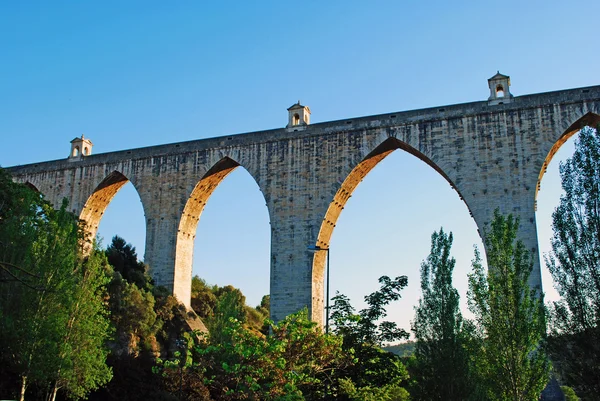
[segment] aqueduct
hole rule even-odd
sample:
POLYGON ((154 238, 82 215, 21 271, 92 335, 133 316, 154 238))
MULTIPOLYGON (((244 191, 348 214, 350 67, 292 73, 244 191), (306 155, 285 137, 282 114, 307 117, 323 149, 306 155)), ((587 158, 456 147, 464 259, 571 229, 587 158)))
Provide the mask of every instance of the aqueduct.
POLYGON ((535 203, 540 181, 550 160, 561 145, 583 126, 600 124, 600 86, 514 97, 509 93, 509 77, 497 74, 489 80, 490 98, 484 101, 310 124, 310 109, 297 103, 288 109, 289 123, 285 128, 91 155, 91 142, 84 137, 73 139, 70 156, 66 159, 8 168, 16 181, 33 185, 57 206, 66 197, 73 212, 86 222, 90 233, 94 236, 105 209, 119 189, 129 180, 140 195, 146 222, 146 244, 145 259, 157 284, 167 286, 181 301, 189 306, 192 269, 193 241, 200 216, 209 197, 222 180, 234 169, 241 166, 254 178, 263 194, 268 208, 271 228, 271 258, 270 277, 271 315, 275 321, 308 305, 312 320, 322 323, 324 302, 323 285, 325 262, 324 252, 308 253, 308 245, 327 248, 338 217, 355 188, 374 166, 396 149, 407 151, 424 161, 444 177, 462 198, 481 232, 497 207, 503 213, 512 213, 521 219, 520 236, 533 253, 535 266, 529 285, 541 286, 535 214, 535 203))

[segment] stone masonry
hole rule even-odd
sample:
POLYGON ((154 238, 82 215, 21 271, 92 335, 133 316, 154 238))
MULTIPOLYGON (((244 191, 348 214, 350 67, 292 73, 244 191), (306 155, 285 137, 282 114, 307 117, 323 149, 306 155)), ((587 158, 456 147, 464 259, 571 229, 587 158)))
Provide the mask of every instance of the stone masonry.
POLYGON ((313 124, 243 134, 99 154, 13 167, 9 169, 16 181, 33 185, 56 206, 66 197, 73 212, 81 217, 91 235, 95 235, 102 214, 118 190, 129 180, 140 195, 146 221, 146 246, 145 259, 157 284, 170 288, 180 301, 189 306, 192 269, 193 241, 202 210, 213 191, 232 169, 242 166, 255 179, 265 198, 271 223, 271 257, 270 286, 272 319, 278 320, 306 306, 313 320, 323 324, 325 252, 307 253, 307 246, 327 248, 338 217, 355 188, 376 164, 397 148, 406 151, 427 163, 445 178, 465 202, 480 231, 484 231, 495 209, 518 216, 521 222, 520 236, 533 253, 535 266, 530 279, 530 286, 541 286, 541 281, 535 215, 535 203, 540 181, 550 160, 562 143, 583 126, 600 124, 600 86, 513 97, 508 91, 509 78, 498 73, 490 81, 490 87, 507 94, 505 99, 496 98, 492 89, 490 100, 313 124))

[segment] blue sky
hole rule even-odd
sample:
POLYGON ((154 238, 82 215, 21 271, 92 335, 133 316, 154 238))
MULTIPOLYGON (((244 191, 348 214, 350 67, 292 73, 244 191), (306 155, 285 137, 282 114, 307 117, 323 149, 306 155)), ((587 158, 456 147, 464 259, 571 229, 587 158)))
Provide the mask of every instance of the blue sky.
MULTIPOLYGON (((0 165, 8 166, 67 157, 70 139, 84 134, 93 140, 95 153, 281 127, 287 123, 287 107, 299 100, 311 108, 313 122, 483 100, 489 95, 487 81, 497 70, 512 77, 511 93, 519 95, 600 84, 597 22, 587 16, 600 15, 600 2, 596 1, 459 1, 199 2, 117 1, 94 2, 1 2, 0 11, 0 165)), ((465 206, 443 178, 413 156, 396 151, 373 170, 356 190, 340 218, 331 241, 331 288, 348 294, 359 308, 364 295, 376 289, 379 275, 409 275, 409 284, 402 301, 390 308, 390 315, 407 329, 419 296, 419 266, 429 251, 431 233, 442 226, 455 234, 456 282, 464 301, 473 245, 482 243, 465 206)), ((269 224, 264 198, 248 174, 239 168, 218 187, 201 217, 196 240, 194 272, 213 284, 240 286, 253 306, 269 288, 269 224)), ((101 222, 100 231, 106 242, 116 233, 133 243, 143 256, 145 229, 142 208, 134 188, 128 184, 114 199, 101 222)), ((542 252, 548 248, 550 214, 560 195, 555 161, 573 151, 567 143, 549 168, 538 202, 538 228, 542 252)), ((545 276, 546 291, 551 288, 545 276)))

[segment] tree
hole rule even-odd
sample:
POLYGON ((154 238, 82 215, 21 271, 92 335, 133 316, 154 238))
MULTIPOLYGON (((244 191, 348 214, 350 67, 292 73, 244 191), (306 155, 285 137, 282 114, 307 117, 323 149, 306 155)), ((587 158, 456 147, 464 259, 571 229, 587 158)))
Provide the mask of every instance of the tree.
MULTIPOLYGON (((112 279, 108 287, 109 293, 108 303, 111 314, 111 322, 115 328, 115 334, 109 343, 111 352, 106 360, 113 372, 113 378, 107 385, 90 395, 91 399, 104 401, 109 400, 178 400, 176 389, 171 395, 164 385, 164 381, 154 375, 152 369, 156 362, 156 355, 172 352, 176 339, 182 338, 182 333, 187 327, 184 315, 188 312, 164 286, 153 287, 147 272, 139 269, 138 280, 129 281, 123 277, 119 271, 114 271, 112 279)), ((129 252, 127 258, 112 258, 118 263, 128 259, 126 266, 146 268, 144 264, 139 262, 135 253, 129 252)), ((134 249, 122 239, 116 247, 113 238, 113 248, 134 249)), ((131 269, 126 267, 123 272, 131 269)))
POLYGON ((14 183, 4 171, 0 169, 0 263, 14 280, 0 286, 0 338, 4 346, 0 358, 21 377, 20 396, 22 401, 30 383, 36 383, 42 386, 64 386, 69 396, 76 398, 110 379, 110 372, 105 366, 106 351, 102 348, 108 332, 104 308, 103 283, 102 278, 105 272, 93 253, 89 258, 82 258, 80 245, 83 237, 76 218, 68 212, 66 201, 57 211, 38 193, 23 185, 14 183))
POLYGON ((254 308, 245 304, 245 297, 240 290, 228 285, 223 287, 208 285, 206 281, 196 276, 192 277, 191 307, 206 324, 214 338, 219 337, 231 317, 239 320, 250 328, 264 334, 268 334, 269 326, 264 320, 269 318, 270 298, 268 294, 262 297, 261 304, 254 308))
POLYGON ((576 394, 573 389, 567 386, 562 386, 560 387, 565 397, 565 401, 579 401, 580 399, 576 394))
POLYGON ((385 342, 391 342, 409 338, 409 334, 404 330, 397 327, 396 323, 388 321, 381 321, 387 314, 385 307, 390 303, 401 299, 400 291, 407 286, 407 276, 400 276, 392 279, 383 275, 379 280, 382 288, 364 297, 368 307, 356 313, 347 296, 338 293, 334 298, 331 317, 334 323, 333 333, 343 338, 342 349, 354 357, 354 362, 345 369, 341 369, 336 372, 338 380, 349 379, 353 382, 351 387, 346 380, 343 388, 350 399, 354 396, 363 396, 365 392, 371 392, 376 388, 382 388, 385 393, 401 394, 400 398, 393 399, 408 399, 408 392, 402 387, 408 378, 408 373, 398 356, 381 348, 385 342))
POLYGON ((109 274, 111 270, 104 255, 100 250, 95 249, 81 264, 74 273, 75 279, 73 287, 62 292, 61 295, 65 298, 62 303, 65 307, 60 327, 63 328, 58 350, 58 355, 54 358, 58 365, 53 377, 53 384, 50 401, 54 401, 58 390, 63 389, 72 398, 78 399, 86 396, 90 390, 96 389, 108 382, 112 377, 112 371, 106 364, 108 352, 106 342, 112 330, 108 317, 108 311, 105 305, 106 287, 109 281, 109 274))
POLYGON ((580 131, 573 156, 560 166, 563 194, 552 218, 553 235, 552 240, 552 250, 546 259, 546 263, 554 280, 554 285, 562 299, 553 304, 551 325, 552 335, 549 341, 552 359, 562 379, 584 399, 600 399, 600 326, 600 140, 595 129, 586 126, 580 131))
POLYGON ((214 344, 218 344, 229 341, 228 331, 226 329, 229 325, 232 318, 242 323, 246 323, 247 313, 245 306, 245 297, 240 290, 230 285, 223 287, 218 287, 215 292, 217 300, 213 315, 206 319, 206 324, 210 334, 211 340, 214 344))
POLYGON ((473 270, 469 277, 469 308, 475 317, 478 335, 481 345, 479 354, 475 356, 476 368, 486 399, 497 400, 533 401, 538 399, 549 378, 549 364, 544 347, 545 327, 545 310, 539 289, 528 287, 528 280, 533 267, 533 262, 522 241, 516 239, 519 221, 510 215, 504 218, 496 209, 490 230, 485 236, 488 266, 488 271, 486 276, 477 249, 473 263, 473 270))
POLYGON ((217 302, 217 298, 212 289, 205 281, 197 276, 192 277, 191 298, 191 308, 197 313, 200 318, 205 319, 213 315, 217 302))
POLYGON ((414 359, 409 370, 416 383, 411 390, 411 397, 416 400, 466 400, 470 395, 472 386, 469 380, 469 355, 467 351, 469 331, 465 326, 459 307, 459 294, 452 284, 452 275, 456 259, 449 257, 453 239, 451 232, 448 236, 441 228, 439 232, 433 232, 431 239, 431 251, 426 261, 421 264, 421 282, 422 296, 416 309, 415 319, 412 326, 416 341, 414 359))
MULTIPOLYGON (((205 393, 206 387, 210 393, 210 400, 286 400, 323 399, 325 390, 332 371, 349 359, 341 350, 341 339, 333 336, 325 336, 314 322, 309 321, 307 309, 287 317, 276 325, 271 322, 271 335, 263 336, 248 329, 238 320, 231 318, 224 331, 229 341, 216 344, 209 341, 201 341, 192 349, 193 364, 186 363, 183 373, 183 383, 187 400, 190 393, 196 394, 194 399, 209 399, 205 393)), ((178 387, 180 379, 177 375, 181 366, 178 362, 162 363, 163 374, 171 384, 170 388, 174 390, 178 387)))
POLYGON ((157 315, 154 309, 155 305, 155 299, 151 292, 138 288, 135 284, 131 284, 123 280, 119 281, 119 275, 116 275, 111 284, 111 296, 109 302, 111 313, 111 318, 116 329, 115 338, 118 351, 125 350, 127 354, 137 355, 142 348, 151 349, 156 331, 160 328, 160 324, 157 324, 157 315))
POLYGON ((149 267, 139 260, 134 246, 127 242, 121 237, 115 235, 112 239, 111 243, 106 250, 106 254, 109 262, 116 272, 117 272, 128 282, 136 285, 139 289, 146 290, 150 289, 152 281, 147 272, 149 267))

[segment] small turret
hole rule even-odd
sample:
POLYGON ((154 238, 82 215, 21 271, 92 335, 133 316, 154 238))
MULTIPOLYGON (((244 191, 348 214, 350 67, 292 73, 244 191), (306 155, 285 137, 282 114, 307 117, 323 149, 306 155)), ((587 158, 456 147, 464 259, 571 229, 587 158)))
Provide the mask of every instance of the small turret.
POLYGON ((89 139, 85 138, 83 133, 80 138, 77 137, 70 141, 71 145, 71 150, 70 154, 68 158, 71 160, 80 160, 84 157, 92 154, 92 148, 93 144, 89 139))
POLYGON ((490 91, 490 96, 488 99, 488 104, 493 105, 509 103, 514 99, 509 89, 510 83, 510 77, 502 74, 498 72, 494 76, 488 79, 488 83, 490 91))
POLYGON ((298 102, 287 109, 289 116, 288 124, 285 128, 299 129, 303 129, 310 124, 310 116, 311 112, 309 107, 301 105, 299 100, 298 102))

